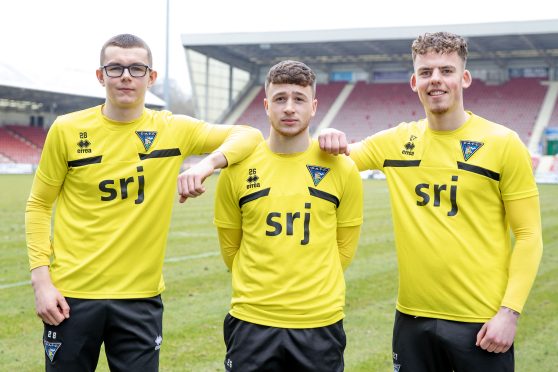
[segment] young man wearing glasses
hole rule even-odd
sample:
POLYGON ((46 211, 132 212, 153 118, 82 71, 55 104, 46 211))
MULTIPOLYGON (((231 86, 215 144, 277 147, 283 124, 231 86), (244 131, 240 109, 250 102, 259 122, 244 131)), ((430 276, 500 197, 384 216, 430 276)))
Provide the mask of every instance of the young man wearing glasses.
POLYGON ((144 105, 147 89, 154 84, 158 74, 153 69, 150 48, 143 40, 133 35, 123 34, 111 38, 101 49, 101 66, 96 72, 99 83, 106 88, 106 100, 103 105, 60 116, 49 130, 26 209, 26 229, 28 250, 37 314, 44 322, 44 342, 46 371, 95 371, 102 343, 104 343, 109 366, 112 371, 157 371, 162 340, 162 317, 163 307, 160 294, 164 289, 162 270, 166 241, 176 187, 175 180, 184 158, 192 154, 211 153, 208 157, 179 176, 178 187, 181 203, 204 192, 202 181, 215 170, 239 161, 249 154, 261 139, 259 131, 246 127, 208 124, 189 117, 147 109, 144 105), (53 240, 50 239, 52 205, 56 201, 56 209, 53 240))

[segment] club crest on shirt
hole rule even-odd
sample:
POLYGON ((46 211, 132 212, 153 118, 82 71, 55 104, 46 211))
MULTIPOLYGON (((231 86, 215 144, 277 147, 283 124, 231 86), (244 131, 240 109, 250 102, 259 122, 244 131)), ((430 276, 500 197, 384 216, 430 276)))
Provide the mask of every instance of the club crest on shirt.
POLYGON ((62 344, 63 343, 57 342, 49 342, 45 340, 43 340, 44 344, 45 352, 50 361, 53 362, 54 358, 55 355, 58 350, 62 344))
POLYGON ((154 141, 155 138, 157 134, 157 132, 153 131, 136 131, 136 133, 141 141, 145 149, 145 151, 148 151, 154 141))
POLYGON ((329 172, 330 168, 327 168, 318 166, 310 165, 306 165, 307 168, 312 178, 314 185, 317 186, 326 175, 329 172))
POLYGON ((461 148, 463 155, 465 161, 466 161, 473 156, 473 155, 479 148, 483 146, 483 142, 469 141, 463 140, 459 142, 461 143, 461 148))

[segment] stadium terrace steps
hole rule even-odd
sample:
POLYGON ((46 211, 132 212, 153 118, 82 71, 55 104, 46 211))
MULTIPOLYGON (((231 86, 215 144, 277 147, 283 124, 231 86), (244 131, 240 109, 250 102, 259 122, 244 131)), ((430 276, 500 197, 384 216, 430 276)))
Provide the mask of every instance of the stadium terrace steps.
POLYGON ((534 78, 514 78, 501 85, 488 85, 482 81, 478 80, 473 80, 473 84, 465 91, 464 96, 465 108, 487 119, 507 126, 516 131, 524 143, 527 145, 546 93, 547 87, 541 84, 542 79, 534 78))
POLYGON ((9 159, 8 163, 26 163, 37 164, 40 158, 41 150, 29 143, 25 142, 22 138, 18 138, 17 135, 12 132, 5 127, 0 127, 0 154, 5 158, 9 159))
POLYGON ((350 142, 356 142, 372 134, 396 125, 401 122, 415 120, 424 116, 424 111, 419 101, 407 83, 392 83, 372 84, 364 82, 357 82, 355 87, 343 106, 332 121, 334 127, 345 132, 350 142))
MULTIPOLYGON (((347 133, 350 142, 358 141, 371 134, 406 121, 421 119, 425 116, 423 108, 415 93, 411 90, 408 83, 369 83, 361 81, 356 83, 355 88, 332 121, 332 126, 347 133)), ((501 85, 490 85, 480 80, 474 80, 472 85, 464 93, 465 109, 491 120, 508 126, 517 132, 526 145, 529 140, 547 90, 539 78, 514 78, 501 85)), ((327 108, 333 103, 346 83, 342 82, 334 82, 327 84, 317 84, 318 111, 311 125, 311 133, 317 128, 327 112, 327 108)), ((235 123, 248 123, 261 130, 264 135, 268 134, 268 123, 263 107, 263 100, 265 93, 262 88, 235 123)), ((551 125, 558 126, 558 104, 552 116, 551 125)))
POLYGON ((557 101, 554 107, 549 123, 549 127, 558 127, 558 101, 557 101))
POLYGON ((43 147, 46 137, 47 132, 43 128, 27 126, 15 125, 6 125, 5 128, 23 138, 30 143, 40 149, 43 147))

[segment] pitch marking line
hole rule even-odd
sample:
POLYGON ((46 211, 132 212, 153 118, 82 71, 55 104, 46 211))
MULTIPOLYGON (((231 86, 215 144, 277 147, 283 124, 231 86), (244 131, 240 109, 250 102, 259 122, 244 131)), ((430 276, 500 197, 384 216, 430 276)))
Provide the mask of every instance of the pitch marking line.
MULTIPOLYGON (((195 255, 184 256, 170 257, 164 260, 165 263, 172 262, 178 262, 196 259, 217 256, 221 253, 218 252, 208 252, 195 255)), ((30 285, 32 281, 23 281, 19 282, 6 284, 0 284, 0 290, 30 285)))

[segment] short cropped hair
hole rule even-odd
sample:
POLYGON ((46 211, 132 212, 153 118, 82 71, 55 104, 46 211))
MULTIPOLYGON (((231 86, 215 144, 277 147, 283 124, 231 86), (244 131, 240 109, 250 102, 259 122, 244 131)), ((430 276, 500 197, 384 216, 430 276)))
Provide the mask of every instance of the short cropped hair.
POLYGON ((103 46, 100 53, 100 65, 102 66, 104 63, 105 52, 106 48, 110 46, 114 46, 126 49, 133 48, 142 48, 147 51, 148 59, 148 63, 149 67, 152 67, 152 54, 150 49, 146 42, 142 39, 137 36, 130 34, 119 34, 109 39, 103 46))
POLYGON ((429 52, 433 52, 441 54, 449 54, 455 52, 461 57, 465 65, 467 60, 468 52, 468 48, 466 40, 462 36, 447 32, 437 32, 435 33, 425 33, 413 41, 412 46, 412 60, 415 61, 417 55, 423 55, 429 52))
POLYGON ((316 91, 316 77, 314 72, 305 64, 301 62, 292 60, 286 60, 278 63, 270 69, 267 75, 265 83, 265 91, 267 92, 268 88, 271 83, 276 84, 295 84, 303 87, 310 86, 312 87, 312 93, 315 97, 316 91))

